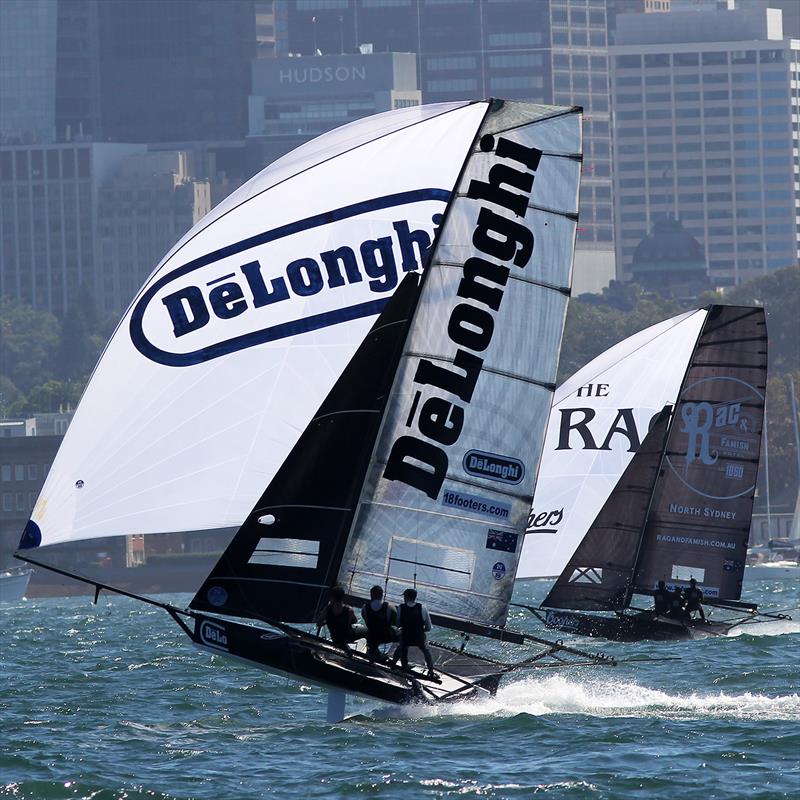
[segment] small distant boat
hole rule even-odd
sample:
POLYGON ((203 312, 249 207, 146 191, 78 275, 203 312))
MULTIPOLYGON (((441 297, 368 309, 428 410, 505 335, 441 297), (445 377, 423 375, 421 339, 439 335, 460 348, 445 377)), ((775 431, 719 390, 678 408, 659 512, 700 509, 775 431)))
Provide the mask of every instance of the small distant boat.
POLYGON ((15 602, 24 598, 28 585, 33 570, 21 568, 11 568, 0 572, 0 602, 15 602))
POLYGON ((767 336, 765 314, 760 307, 710 306, 689 360, 674 412, 665 406, 544 601, 538 614, 548 627, 579 634, 626 641, 645 639, 693 639, 720 634, 758 614, 756 605, 740 602, 762 435, 767 367, 767 336), (704 604, 739 614, 722 622, 667 618, 632 605, 634 595, 652 596, 660 580, 672 591, 686 587, 693 578, 704 593, 704 604))

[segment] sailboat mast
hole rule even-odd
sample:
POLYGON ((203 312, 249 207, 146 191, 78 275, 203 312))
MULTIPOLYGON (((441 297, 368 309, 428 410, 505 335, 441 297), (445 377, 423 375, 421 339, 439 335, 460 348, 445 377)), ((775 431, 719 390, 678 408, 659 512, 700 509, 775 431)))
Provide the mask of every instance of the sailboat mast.
POLYGON ((670 432, 675 420, 674 405, 672 411, 668 411, 666 406, 662 412, 671 414, 671 418, 664 433, 657 469, 655 470, 653 483, 649 495, 647 509, 642 522, 639 533, 633 567, 631 571, 625 598, 624 607, 629 607, 633 595, 647 526, 653 504, 655 493, 655 487, 658 477, 662 473, 670 432))

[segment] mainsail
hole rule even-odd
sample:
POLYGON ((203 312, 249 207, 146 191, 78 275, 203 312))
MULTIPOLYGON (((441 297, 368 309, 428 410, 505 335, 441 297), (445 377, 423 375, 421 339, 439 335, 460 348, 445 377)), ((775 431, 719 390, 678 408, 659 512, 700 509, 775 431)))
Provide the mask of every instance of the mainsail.
POLYGON ((411 584, 421 589, 432 614, 490 625, 504 625, 539 463, 546 420, 552 397, 571 275, 581 155, 579 111, 508 103, 488 115, 450 205, 425 282, 338 578, 352 595, 367 596, 371 585, 383 584, 394 597, 411 584))
POLYGON ((767 335, 764 309, 735 306, 711 306, 682 387, 667 440, 663 477, 658 481, 643 536, 634 589, 652 590, 658 581, 686 583, 693 576, 707 596, 727 600, 740 599, 758 470, 763 425, 767 374, 767 335))
POLYGON ((682 586, 694 578, 708 598, 739 600, 751 519, 762 433, 767 362, 767 341, 764 309, 732 306, 710 306, 690 362, 667 430, 668 413, 664 410, 553 587, 542 606, 580 610, 618 610, 628 606, 633 592, 650 594, 660 580, 682 586))
POLYGON ((598 356, 559 386, 554 395, 535 495, 529 517, 517 578, 553 577, 561 573, 639 447, 651 425, 663 407, 676 402, 684 374, 707 313, 705 308, 683 313, 652 326, 624 340, 598 356))

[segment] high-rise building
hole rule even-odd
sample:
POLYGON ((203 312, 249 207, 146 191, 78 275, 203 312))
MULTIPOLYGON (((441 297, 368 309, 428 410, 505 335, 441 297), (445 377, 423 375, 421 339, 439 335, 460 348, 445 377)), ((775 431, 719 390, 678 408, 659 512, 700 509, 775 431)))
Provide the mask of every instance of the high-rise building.
POLYGON ((579 205, 579 227, 577 235, 574 278, 575 294, 589 291, 598 292, 615 276, 611 165, 608 52, 609 15, 606 0, 551 0, 552 78, 552 102, 561 105, 581 105, 584 109, 584 152, 579 205))
POLYGON ((743 10, 718 10, 714 7, 659 15, 624 15, 617 18, 616 45, 611 48, 615 154, 614 186, 618 270, 629 274, 634 249, 659 219, 674 218, 703 245, 712 283, 725 287, 792 263, 798 258, 798 156, 799 130, 797 64, 799 41, 783 39, 779 13, 759 5, 743 10))
POLYGON ((145 145, 98 143, 67 143, 51 145, 0 146, 0 294, 62 316, 84 286, 94 290, 97 277, 95 242, 98 190, 120 161, 132 153, 145 151, 145 145))
POLYGON ((128 305, 146 278, 177 240, 211 209, 211 192, 208 180, 194 180, 187 169, 187 153, 179 151, 158 151, 130 155, 119 162, 114 172, 101 186, 98 199, 97 262, 98 268, 94 294, 99 306, 108 312, 120 312, 128 305))
POLYGON ((56 124, 55 113, 56 37, 57 25, 57 0, 5 0, 0 6, 0 142, 15 142, 50 141, 54 136, 56 124))
MULTIPOLYGON (((166 142, 243 139, 247 130, 247 100, 250 88, 250 62, 257 50, 256 13, 254 0, 160 0, 154 3, 137 0, 3 0, 0 4, 0 99, 3 111, 0 117, 0 140, 15 143, 83 140, 141 142, 166 142)), ((261 43, 275 42, 275 26, 262 21, 268 17, 262 0, 261 43)))
POLYGON ((285 57, 253 60, 253 94, 250 99, 250 149, 257 149, 260 163, 268 163, 312 138, 332 129, 366 116, 398 108, 421 104, 421 94, 417 86, 416 57, 413 53, 378 53, 337 55, 310 57, 285 57))
POLYGON ((103 139, 115 141, 152 142, 210 141, 243 138, 247 130, 247 99, 250 92, 250 62, 256 51, 256 18, 253 0, 160 0, 154 3, 135 0, 103 0, 99 5, 100 50, 99 61, 103 139))
POLYGON ((89 289, 101 311, 120 312, 173 243, 211 208, 209 181, 195 181, 188 172, 185 152, 147 152, 142 144, 75 143, 43 146, 0 146, 0 294, 62 317, 84 289, 89 289))
POLYGON ((608 96, 608 28, 613 18, 606 0, 410 0, 301 0, 284 4, 288 14, 289 52, 307 54, 347 53, 366 44, 375 52, 402 51, 417 53, 419 85, 425 103, 492 97, 583 106, 586 113, 584 133, 584 187, 581 199, 575 275, 575 292, 598 291, 615 273, 611 203, 610 148, 608 96))

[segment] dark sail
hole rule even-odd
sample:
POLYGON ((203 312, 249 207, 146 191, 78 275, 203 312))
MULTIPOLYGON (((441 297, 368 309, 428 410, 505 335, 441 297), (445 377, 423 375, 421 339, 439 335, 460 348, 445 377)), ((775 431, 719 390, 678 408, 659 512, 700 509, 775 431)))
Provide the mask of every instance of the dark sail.
POLYGON ((313 622, 328 587, 335 581, 369 460, 419 291, 420 276, 412 273, 405 278, 270 484, 190 604, 192 608, 237 616, 295 622, 313 622))
POLYGON ((693 576, 708 597, 736 600, 740 597, 760 452, 767 370, 767 334, 763 308, 729 306, 711 306, 684 379, 668 437, 662 478, 658 481, 646 525, 634 585, 648 592, 661 580, 685 585, 693 576))
POLYGON ((542 604, 547 607, 582 610, 608 610, 624 608, 627 604, 644 523, 661 462, 670 416, 669 409, 665 408, 660 414, 579 546, 542 604))

